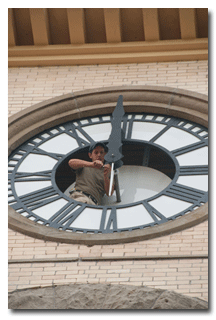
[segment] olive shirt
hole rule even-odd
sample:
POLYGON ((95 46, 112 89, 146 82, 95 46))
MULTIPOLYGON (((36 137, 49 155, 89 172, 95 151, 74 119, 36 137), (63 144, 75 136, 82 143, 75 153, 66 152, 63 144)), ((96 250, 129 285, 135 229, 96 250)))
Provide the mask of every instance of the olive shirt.
POLYGON ((98 202, 100 205, 103 195, 104 197, 105 192, 104 185, 104 168, 98 168, 85 167, 75 170, 76 176, 76 180, 75 189, 81 191, 86 192, 94 197, 98 202))

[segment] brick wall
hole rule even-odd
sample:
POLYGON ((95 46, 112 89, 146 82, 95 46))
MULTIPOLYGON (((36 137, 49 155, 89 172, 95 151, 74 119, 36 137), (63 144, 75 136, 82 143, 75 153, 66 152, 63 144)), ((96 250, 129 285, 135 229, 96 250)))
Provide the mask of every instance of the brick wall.
POLYGON ((88 247, 83 245, 74 245, 51 242, 46 242, 23 235, 9 229, 9 291, 24 288, 73 283, 104 283, 138 285, 142 285, 170 290, 204 299, 207 299, 208 269, 208 261, 207 257, 208 251, 208 224, 205 222, 197 226, 172 235, 166 236, 151 240, 127 244, 108 245, 88 247))
POLYGON ((11 68, 8 73, 9 79, 8 98, 9 96, 9 116, 32 105, 50 98, 71 92, 87 89, 120 85, 155 85, 172 87, 194 91, 205 94, 208 94, 208 61, 190 61, 188 62, 180 62, 162 63, 115 65, 83 66, 61 67, 25 68, 11 68))
MULTIPOLYGON (((110 245, 88 247, 81 245, 73 245, 48 242, 32 238, 10 230, 8 243, 9 273, 9 291, 24 288, 73 283, 110 283, 114 284, 143 285, 170 290, 208 300, 208 269, 207 265, 208 243, 208 223, 204 222, 198 226, 167 236, 145 241, 128 244, 110 245)), ((56 96, 75 91, 94 88, 121 85, 153 85, 166 86, 190 90, 205 94, 208 94, 208 61, 191 61, 184 62, 112 65, 31 68, 11 68, 8 72, 9 87, 8 91, 9 107, 9 116, 34 104, 56 96)))

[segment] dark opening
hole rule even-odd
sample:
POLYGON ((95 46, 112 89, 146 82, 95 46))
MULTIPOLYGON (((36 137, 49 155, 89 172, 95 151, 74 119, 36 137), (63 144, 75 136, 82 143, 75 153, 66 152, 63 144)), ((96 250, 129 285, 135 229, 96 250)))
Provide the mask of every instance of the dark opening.
MULTIPOLYGON (((162 150, 156 147, 146 143, 128 142, 124 142, 122 149, 122 153, 124 156, 122 159, 124 165, 134 165, 141 166, 145 165, 161 172, 168 176, 171 179, 173 179, 176 171, 174 162, 168 154, 162 150)), ((88 154, 88 147, 84 147, 83 149, 76 152, 72 153, 61 163, 57 169, 55 178, 58 188, 63 192, 74 182, 76 177, 74 171, 69 167, 68 162, 72 158, 76 159, 76 158, 88 161, 90 161, 88 154)))

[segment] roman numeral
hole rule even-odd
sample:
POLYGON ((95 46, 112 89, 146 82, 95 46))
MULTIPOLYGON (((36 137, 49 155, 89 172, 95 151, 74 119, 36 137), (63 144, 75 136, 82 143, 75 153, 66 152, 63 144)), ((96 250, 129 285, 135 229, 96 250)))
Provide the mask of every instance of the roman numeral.
POLYGON ((77 142, 79 146, 80 147, 87 146, 91 143, 93 143, 95 142, 87 133, 81 126, 78 126, 78 127, 73 124, 69 126, 71 127, 70 128, 68 127, 67 133, 74 138, 77 142))
MULTIPOLYGON (((168 121, 166 127, 165 127, 152 138, 149 142, 154 142, 159 138, 165 133, 172 127, 175 127, 177 125, 178 121, 177 119, 172 119, 172 118, 168 121)), ((154 122, 157 123, 161 123, 159 122, 154 122)), ((166 124, 166 123, 162 123, 162 124, 166 124)), ((154 118, 156 118, 155 116, 154 118)))
POLYGON ((46 150, 39 149, 41 148, 34 145, 36 144, 32 144, 32 142, 30 147, 29 144, 27 144, 21 148, 24 150, 24 151, 32 154, 41 155, 45 155, 53 158, 58 161, 59 160, 64 156, 63 154, 48 152, 44 151, 46 150))
POLYGON ((46 152, 46 151, 39 148, 40 147, 35 147, 30 153, 34 154, 45 155, 53 158, 58 161, 59 160, 63 157, 63 154, 48 152, 46 152))
POLYGON ((201 201, 206 202, 207 200, 207 192, 206 192, 196 189, 178 184, 173 184, 169 189, 164 192, 165 195, 187 202, 194 203, 200 203, 201 201))
POLYGON ((72 123, 71 128, 68 132, 67 130, 67 133, 74 138, 77 142, 79 146, 79 147, 83 147, 83 145, 89 145, 89 142, 85 140, 80 136, 79 136, 77 132, 78 128, 76 127, 75 127, 72 123))
POLYGON ((83 212, 86 207, 86 206, 84 203, 82 206, 78 206, 79 207, 75 210, 74 210, 77 206, 77 203, 73 202, 72 203, 70 202, 63 207, 51 217, 50 221, 50 226, 56 228, 62 227, 63 231, 64 230, 69 227, 78 216, 83 212))
POLYGON ((208 175, 208 166, 206 165, 199 165, 195 166, 181 166, 180 169, 179 176, 196 175, 208 175))
POLYGON ((154 142, 166 132, 167 132, 170 127, 168 126, 165 127, 157 134, 151 139, 150 138, 149 142, 154 142))
POLYGON ((157 223, 162 222, 162 223, 168 221, 168 219, 162 214, 148 203, 148 202, 144 200, 143 202, 142 200, 142 203, 146 209, 153 220, 157 223))
MULTIPOLYGON (((184 130, 189 131, 193 134, 197 136, 203 131, 205 131, 207 130, 201 127, 197 124, 193 124, 185 121, 181 121, 178 125, 178 127, 184 130), (200 128, 194 131, 192 130, 196 127, 200 127, 200 128)), ((207 132, 202 135, 202 138, 204 138, 208 136, 208 132, 207 132)))
POLYGON ((186 153, 193 151, 206 146, 208 145, 207 141, 202 141, 195 143, 188 146, 183 147, 172 151, 172 153, 174 156, 178 156, 183 154, 186 153))
POLYGON ((20 208, 24 206, 23 205, 27 207, 27 208, 31 208, 31 212, 32 211, 41 207, 52 202, 61 198, 61 196, 56 192, 52 186, 51 187, 47 187, 30 193, 19 197, 20 201, 12 207, 15 209, 15 210, 20 208))
POLYGON ((135 115, 132 115, 131 119, 128 119, 128 129, 126 135, 128 135, 124 137, 127 139, 131 139, 133 126, 133 122, 135 118, 135 115))
POLYGON ((92 143, 96 142, 87 134, 87 133, 82 127, 79 127, 75 129, 80 132, 88 141, 87 141, 83 139, 82 139, 85 144, 89 144, 89 142, 92 143))
POLYGON ((109 215, 108 211, 107 207, 103 208, 101 222, 100 226, 100 230, 103 232, 110 233, 114 231, 117 231, 117 215, 116 208, 114 207, 111 208, 111 210, 110 214, 109 215), (109 216, 107 223, 106 222, 107 213, 109 216), (105 226, 105 222, 106 224, 105 226))
POLYGON ((52 172, 50 171, 42 171, 38 173, 31 173, 21 172, 17 172, 14 179, 14 182, 21 182, 38 181, 49 181, 51 180, 51 176, 52 172))

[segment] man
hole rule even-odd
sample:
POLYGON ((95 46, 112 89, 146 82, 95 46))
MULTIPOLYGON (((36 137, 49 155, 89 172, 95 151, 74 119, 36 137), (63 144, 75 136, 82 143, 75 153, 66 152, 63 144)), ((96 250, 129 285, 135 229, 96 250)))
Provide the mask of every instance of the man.
MULTIPOLYGON (((110 181, 109 174, 110 176, 111 166, 108 164, 104 164, 104 157, 107 151, 107 147, 102 143, 98 142, 91 146, 90 146, 88 155, 91 160, 91 162, 78 159, 70 159, 68 163, 71 168, 76 171, 76 181, 75 188, 70 191, 70 197, 75 200, 89 204, 100 205, 103 196, 109 194, 109 187, 110 181)), ((111 195, 114 190, 114 185, 113 184, 111 195)))

